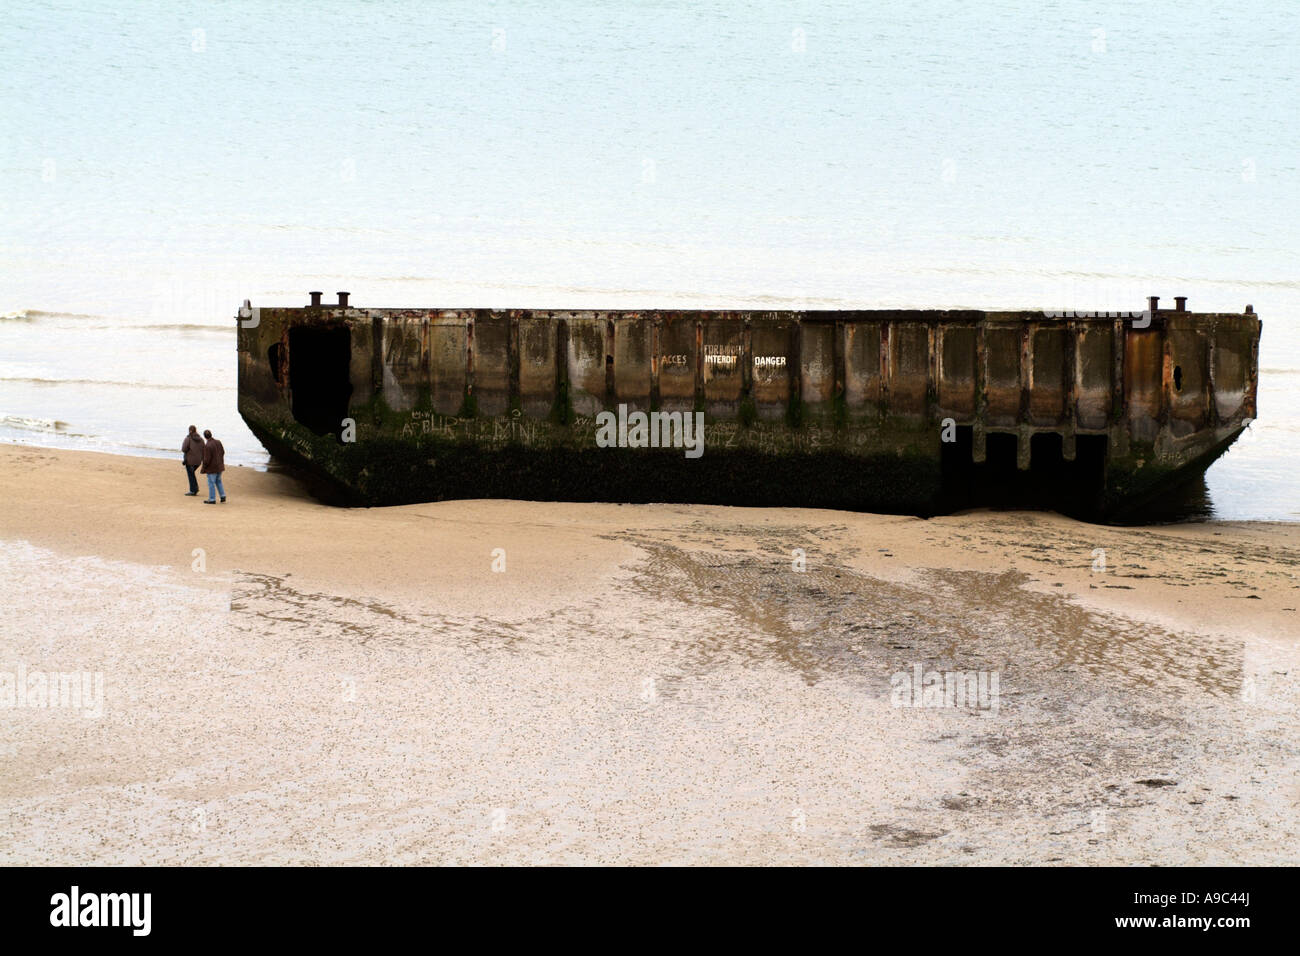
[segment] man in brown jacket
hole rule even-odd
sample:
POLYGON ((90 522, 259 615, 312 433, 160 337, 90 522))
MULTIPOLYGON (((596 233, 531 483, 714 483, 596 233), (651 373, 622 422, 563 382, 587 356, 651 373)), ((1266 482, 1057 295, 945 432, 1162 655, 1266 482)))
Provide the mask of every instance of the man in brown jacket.
POLYGON ((204 503, 215 504, 215 495, 220 494, 220 501, 224 503, 227 499, 222 480, 222 474, 224 470, 224 448, 221 442, 213 437, 210 430, 205 430, 203 434, 205 440, 202 458, 202 473, 207 474, 208 486, 208 497, 204 503))
POLYGON ((196 426, 191 425, 181 447, 183 458, 183 463, 186 469, 189 486, 188 496, 197 496, 199 489, 195 475, 196 470, 202 464, 203 456, 204 441, 197 431, 196 426))

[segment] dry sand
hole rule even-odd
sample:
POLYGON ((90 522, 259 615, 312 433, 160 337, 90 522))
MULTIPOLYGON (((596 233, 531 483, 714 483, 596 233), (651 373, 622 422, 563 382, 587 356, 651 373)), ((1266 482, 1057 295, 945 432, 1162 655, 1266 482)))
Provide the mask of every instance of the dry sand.
POLYGON ((0 445, 0 567, 7 595, 0 625, 0 671, 103 673, 102 715, 61 707, 1 706, 0 863, 1295 863, 1300 855, 1300 614, 1300 524, 1209 524, 1133 529, 1097 527, 1046 514, 977 513, 927 520, 814 510, 475 501, 344 511, 316 504, 288 477, 236 468, 227 473, 228 504, 209 507, 185 496, 180 463, 0 445), (893 707, 891 675, 926 671, 983 673, 998 680, 997 706, 893 707))

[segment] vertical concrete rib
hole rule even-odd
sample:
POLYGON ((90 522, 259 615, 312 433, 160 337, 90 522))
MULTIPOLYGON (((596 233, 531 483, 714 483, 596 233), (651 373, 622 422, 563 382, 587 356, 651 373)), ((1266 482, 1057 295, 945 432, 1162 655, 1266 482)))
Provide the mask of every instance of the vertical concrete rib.
MULTIPOLYGON (((555 389, 552 399, 552 407, 556 406, 562 398, 567 398, 569 379, 569 331, 568 320, 559 317, 556 328, 555 369, 555 389)), ((561 419, 567 423, 568 408, 559 408, 561 419)))
POLYGON ((382 394, 383 382, 383 321, 382 313, 374 312, 371 317, 371 349, 372 394, 378 395, 382 394))
POLYGON ((1027 471, 1031 465, 1031 432, 1029 426, 1030 399, 1033 380, 1033 324, 1027 320, 1022 322, 1020 333, 1020 399, 1017 420, 1017 469, 1027 471))
POLYGON ((741 371, 742 379, 742 398, 752 400, 753 380, 753 337, 752 320, 747 316, 744 322, 742 337, 742 367, 741 371))
POLYGON ((803 384, 802 351, 803 313, 796 313, 790 341, 791 355, 787 358, 788 407, 795 409, 795 422, 802 422, 803 384))
POLYGON ((703 411, 705 404, 703 330, 703 320, 698 314, 695 322, 694 349, 694 409, 703 411))
POLYGON ((892 319, 881 322, 880 329, 880 414, 882 421, 890 417, 890 396, 892 376, 892 319))
POLYGON ((1205 424, 1212 428, 1218 428, 1219 421, 1217 389, 1214 385, 1214 351, 1218 346, 1218 323, 1214 323, 1205 342, 1205 424))
POLYGON ((1078 373, 1077 362, 1080 328, 1077 322, 1071 319, 1066 321, 1066 331, 1064 345, 1064 423, 1062 431, 1062 455, 1065 461, 1074 461, 1077 453, 1076 438, 1078 399, 1078 373))
POLYGON ((522 405, 521 384, 521 364, 520 321, 518 311, 513 309, 509 314, 507 347, 508 351, 508 407, 512 410, 520 409, 522 405))
MULTIPOLYGON (((836 320, 832 340, 833 385, 832 392, 832 400, 836 409, 845 409, 847 400, 846 388, 847 376, 846 343, 846 323, 842 320, 836 320)), ((842 423, 837 413, 836 418, 837 424, 842 423)))
POLYGON ((650 406, 652 410, 658 410, 661 404, 660 387, 660 371, 662 346, 661 345, 662 318, 659 312, 651 312, 649 316, 650 335, 651 339, 650 344, 651 377, 650 386, 650 406))
POLYGON ((986 461, 987 373, 987 344, 986 340, 987 316, 982 316, 976 327, 975 382, 975 413, 972 434, 973 443, 972 452, 972 461, 980 465, 986 461))
POLYGON ((474 340, 475 318, 478 314, 487 312, 484 310, 475 310, 466 317, 466 376, 465 393, 467 397, 474 395, 474 374, 475 370, 474 353, 474 340))
MULTIPOLYGON (((615 322, 611 315, 606 321, 604 336, 604 367, 605 403, 608 408, 616 403, 616 378, 615 374, 616 338, 617 332, 615 322)), ((600 313, 596 313, 597 320, 600 313)))
POLYGON ((419 370, 422 382, 427 385, 430 381, 431 367, 431 321, 427 313, 421 318, 421 345, 419 370))
POLYGON ((1161 386, 1159 392, 1159 405, 1157 415, 1157 420, 1161 429, 1167 428, 1171 417, 1172 397, 1174 385, 1173 380, 1173 371, 1174 363, 1172 353, 1172 341, 1166 324, 1159 331, 1161 338, 1161 386))
POLYGON ((926 420, 931 423, 938 422, 938 387, 940 371, 942 344, 942 327, 932 320, 927 325, 927 337, 928 359, 926 367, 925 410, 926 420))
POLYGON ((1123 317, 1114 321, 1112 342, 1113 360, 1111 373, 1112 389, 1111 427, 1108 453, 1122 457, 1128 455, 1127 392, 1124 373, 1126 358, 1126 329, 1123 317))
POLYGON ((1251 351, 1251 356, 1246 375, 1247 388, 1244 396, 1243 407, 1246 417, 1253 419, 1257 417, 1258 366, 1259 332, 1257 328, 1252 338, 1251 351))

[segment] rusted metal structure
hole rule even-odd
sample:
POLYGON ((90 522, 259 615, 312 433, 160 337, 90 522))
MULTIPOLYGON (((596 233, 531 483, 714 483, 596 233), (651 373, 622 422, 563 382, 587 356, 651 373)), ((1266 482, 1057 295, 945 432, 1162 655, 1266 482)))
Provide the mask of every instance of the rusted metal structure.
POLYGON ((309 307, 241 309, 238 332, 240 413, 271 454, 314 475, 352 504, 383 504, 466 497, 803 505, 934 513, 976 502, 979 488, 1015 477, 1058 488, 1078 510, 1112 515, 1207 467, 1255 417, 1260 322, 1249 305, 1243 314, 1187 312, 1183 296, 1167 311, 1153 298, 1143 313, 1052 314, 1039 311, 770 311, 391 309, 352 307, 345 292, 330 306, 314 292, 309 307), (603 412, 703 414, 705 451, 696 460, 662 447, 602 447, 596 439, 603 412))

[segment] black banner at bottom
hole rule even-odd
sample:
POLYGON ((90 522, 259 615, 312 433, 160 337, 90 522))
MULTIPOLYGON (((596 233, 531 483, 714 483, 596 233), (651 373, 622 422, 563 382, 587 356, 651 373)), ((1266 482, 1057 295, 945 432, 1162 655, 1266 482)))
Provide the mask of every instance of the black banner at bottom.
POLYGON ((0 915, 8 938, 75 936, 78 943, 219 942, 369 942, 426 931, 434 919, 467 931, 476 926, 495 935, 508 925, 545 927, 544 933, 572 935, 611 928, 611 920, 629 927, 678 923, 675 932, 734 938, 769 933, 775 921, 803 934, 870 936, 894 926, 926 927, 950 943, 961 937, 962 925, 979 932, 995 929, 997 940, 1053 940, 1134 939, 1183 943, 1193 935, 1231 945, 1287 931, 1293 920, 1283 915, 1293 875, 1282 869, 910 869, 890 868, 817 872, 696 871, 596 874, 583 869, 547 874, 542 883, 531 873, 419 869, 185 868, 12 868, 1 871, 0 915))

